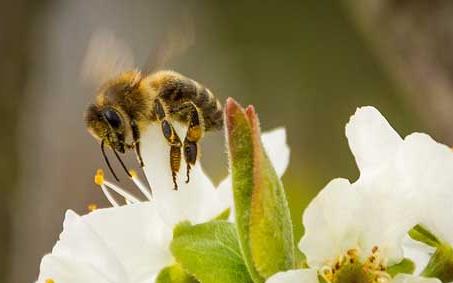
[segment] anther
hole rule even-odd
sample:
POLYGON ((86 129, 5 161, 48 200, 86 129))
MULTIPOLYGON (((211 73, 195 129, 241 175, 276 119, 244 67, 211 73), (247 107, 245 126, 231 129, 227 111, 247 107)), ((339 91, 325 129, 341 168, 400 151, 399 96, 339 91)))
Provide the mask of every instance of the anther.
POLYGON ((104 182, 104 173, 102 169, 98 169, 95 176, 94 181, 96 185, 101 186, 104 182))
POLYGON ((97 210, 98 206, 97 208, 97 204, 93 203, 92 203, 88 205, 87 208, 89 212, 93 212, 93 211, 97 210))
POLYGON ((130 171, 129 169, 129 173, 131 177, 132 178, 136 178, 137 176, 137 172, 136 171, 131 169, 130 171))
POLYGON ((55 283, 55 281, 53 279, 49 278, 50 279, 46 279, 45 282, 46 283, 55 283))
POLYGON ((324 276, 328 276, 332 274, 332 269, 328 266, 323 266, 322 268, 321 266, 320 273, 324 276))
POLYGON ((98 169, 96 172, 96 174, 94 180, 95 184, 99 186, 107 199, 111 204, 112 206, 117 207, 120 205, 117 202, 110 193, 108 189, 105 185, 104 182, 105 182, 104 177, 104 173, 102 169, 98 169))

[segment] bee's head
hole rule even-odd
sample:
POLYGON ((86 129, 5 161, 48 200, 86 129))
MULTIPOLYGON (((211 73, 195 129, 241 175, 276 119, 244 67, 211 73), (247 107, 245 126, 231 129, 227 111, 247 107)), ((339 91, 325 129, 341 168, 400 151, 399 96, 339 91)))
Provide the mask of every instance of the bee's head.
POLYGON ((100 107, 92 103, 88 108, 85 114, 85 118, 88 131, 97 139, 102 141, 111 148, 121 153, 125 153, 126 145, 126 138, 128 129, 126 126, 128 122, 126 116, 119 109, 112 106, 106 106, 100 107))

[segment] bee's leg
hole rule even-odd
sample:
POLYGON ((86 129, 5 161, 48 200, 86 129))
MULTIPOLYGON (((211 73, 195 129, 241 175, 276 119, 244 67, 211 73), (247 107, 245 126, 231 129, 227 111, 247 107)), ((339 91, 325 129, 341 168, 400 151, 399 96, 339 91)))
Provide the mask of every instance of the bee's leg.
POLYGON ((133 142, 138 162, 139 162, 140 166, 140 167, 144 167, 144 163, 141 155, 140 142, 140 133, 137 125, 135 121, 133 119, 130 124, 132 130, 133 142))
POLYGON ((165 119, 161 121, 162 131, 164 136, 167 140, 170 146, 170 166, 174 185, 174 189, 177 190, 178 186, 176 180, 177 173, 179 172, 181 159, 181 142, 172 125, 165 119))
POLYGON ((181 154, 181 145, 182 147, 181 141, 174 128, 171 124, 167 119, 167 117, 162 101, 156 98, 155 103, 155 108, 154 110, 157 118, 161 123, 162 132, 170 146, 170 166, 174 185, 174 189, 177 190, 178 186, 176 180, 177 173, 178 173, 180 168, 181 154))
POLYGON ((194 166, 197 160, 199 151, 197 142, 202 138, 203 132, 203 128, 202 123, 200 119, 200 114, 198 108, 194 104, 190 102, 192 108, 189 115, 189 125, 183 145, 184 149, 184 156, 187 166, 186 177, 187 175, 186 183, 190 182, 190 174, 191 166, 194 166))
POLYGON ((181 158, 181 147, 179 146, 171 146, 170 149, 170 165, 172 173, 172 178, 174 185, 174 190, 178 190, 178 186, 176 181, 177 173, 178 171, 179 173, 181 158))
POLYGON ((184 141, 184 156, 186 163, 187 166, 186 171, 186 175, 187 177, 185 182, 189 184, 190 178, 190 173, 191 167, 195 165, 197 159, 198 151, 198 145, 196 142, 188 141, 187 138, 184 141))

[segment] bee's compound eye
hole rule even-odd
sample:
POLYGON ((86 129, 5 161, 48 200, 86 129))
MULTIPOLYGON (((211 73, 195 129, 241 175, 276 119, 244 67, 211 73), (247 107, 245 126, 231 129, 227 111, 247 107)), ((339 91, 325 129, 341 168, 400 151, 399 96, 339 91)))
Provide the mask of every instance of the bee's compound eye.
POLYGON ((118 129, 121 125, 121 119, 116 111, 112 109, 105 109, 103 112, 104 116, 107 121, 114 129, 118 129))

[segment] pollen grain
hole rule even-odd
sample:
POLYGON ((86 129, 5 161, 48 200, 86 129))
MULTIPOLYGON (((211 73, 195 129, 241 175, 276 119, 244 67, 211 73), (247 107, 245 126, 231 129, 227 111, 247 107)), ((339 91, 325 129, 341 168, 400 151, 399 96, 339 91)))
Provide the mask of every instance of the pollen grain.
POLYGON ((94 179, 95 185, 96 183, 99 187, 100 186, 104 184, 104 173, 102 169, 98 169, 96 172, 96 174, 94 179))

